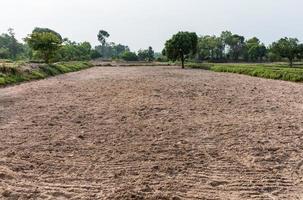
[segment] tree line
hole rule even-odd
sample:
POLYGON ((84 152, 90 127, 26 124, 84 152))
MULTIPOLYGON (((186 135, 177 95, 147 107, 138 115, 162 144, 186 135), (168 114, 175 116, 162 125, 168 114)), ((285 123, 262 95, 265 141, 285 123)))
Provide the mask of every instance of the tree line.
POLYGON ((256 37, 245 39, 245 37, 228 31, 223 31, 220 36, 213 35, 199 36, 193 32, 180 32, 174 35, 165 43, 165 47, 162 53, 169 59, 174 61, 181 60, 183 68, 184 66, 185 59, 197 62, 207 61, 212 62, 237 62, 241 61, 246 62, 259 62, 268 61, 272 62, 285 60, 286 58, 289 62, 290 66, 293 66, 293 61, 296 59, 303 59, 303 44, 296 38, 287 38, 289 37, 282 38, 268 46, 263 43, 256 37))
POLYGON ((150 46, 146 49, 142 49, 137 52, 132 52, 128 46, 107 41, 111 34, 104 30, 100 30, 97 36, 100 44, 94 47, 88 42, 82 42, 78 43, 62 37, 59 33, 48 28, 36 28, 24 39, 24 43, 19 42, 16 38, 13 29, 9 29, 8 32, 0 35, 0 59, 22 59, 37 60, 41 59, 47 63, 55 61, 87 60, 96 58, 113 59, 123 59, 129 61, 153 61, 157 58, 161 61, 174 60, 172 61, 180 60, 183 67, 186 60, 197 62, 201 62, 205 61, 212 62, 269 62, 288 60, 291 67, 294 61, 303 58, 303 45, 298 39, 285 37, 267 46, 256 37, 245 39, 245 37, 228 31, 223 31, 220 36, 212 35, 199 36, 193 32, 180 32, 174 35, 165 43, 165 47, 161 54, 157 53, 150 46))
POLYGON ((70 40, 68 38, 64 38, 57 32, 48 28, 36 28, 24 39, 24 43, 19 42, 16 38, 13 29, 9 29, 8 32, 0 35, 0 59, 10 59, 15 60, 19 59, 42 60, 47 63, 58 61, 88 60, 97 58, 110 59, 123 59, 129 61, 154 61, 154 54, 152 47, 148 47, 147 49, 138 51, 138 53, 130 51, 130 48, 126 45, 120 44, 116 44, 113 42, 107 42, 107 40, 110 35, 107 31, 100 30, 97 36, 100 43, 101 44, 94 47, 88 42, 82 42, 78 43, 70 40))

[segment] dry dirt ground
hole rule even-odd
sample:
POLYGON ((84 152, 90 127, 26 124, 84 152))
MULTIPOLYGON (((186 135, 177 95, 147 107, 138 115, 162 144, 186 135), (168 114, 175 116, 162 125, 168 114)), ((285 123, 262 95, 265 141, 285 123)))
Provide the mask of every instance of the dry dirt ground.
POLYGON ((48 79, 0 89, 0 199, 137 199, 164 200, 195 199, 238 200, 243 199, 290 200, 303 198, 303 85, 294 83, 262 79, 233 74, 216 73, 200 70, 183 70, 177 67, 96 67, 84 71, 63 75, 48 79))

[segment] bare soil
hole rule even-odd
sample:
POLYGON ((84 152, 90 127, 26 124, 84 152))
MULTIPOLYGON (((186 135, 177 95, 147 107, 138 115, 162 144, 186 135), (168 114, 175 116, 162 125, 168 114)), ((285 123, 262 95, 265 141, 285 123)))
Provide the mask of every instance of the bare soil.
POLYGON ((262 79, 234 74, 228 74, 189 69, 183 70, 178 67, 165 67, 97 67, 48 79, 0 89, 0 199, 148 199, 152 200, 207 199, 233 200, 252 199, 272 200, 289 199, 303 199, 303 85, 295 83, 262 79))

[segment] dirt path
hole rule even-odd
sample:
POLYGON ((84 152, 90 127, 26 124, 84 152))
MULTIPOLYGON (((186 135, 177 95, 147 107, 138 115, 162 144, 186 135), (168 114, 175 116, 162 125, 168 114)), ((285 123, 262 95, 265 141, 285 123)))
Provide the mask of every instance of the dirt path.
POLYGON ((0 199, 192 199, 261 199, 272 200, 289 199, 303 199, 303 85, 293 83, 261 79, 233 74, 214 73, 201 70, 184 70, 174 67, 100 67, 7 88, 0 89, 0 199))

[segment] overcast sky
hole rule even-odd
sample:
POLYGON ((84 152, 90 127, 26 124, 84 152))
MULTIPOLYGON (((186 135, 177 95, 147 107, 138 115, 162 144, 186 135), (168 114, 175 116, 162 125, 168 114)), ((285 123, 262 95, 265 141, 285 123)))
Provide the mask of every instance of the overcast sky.
POLYGON ((303 0, 0 0, 0 33, 6 32, 9 27, 14 28, 17 36, 20 39, 25 37, 35 27, 48 27, 54 29, 63 36, 75 41, 89 41, 94 45, 98 44, 96 36, 99 29, 105 29, 111 34, 110 41, 129 45, 132 50, 136 50, 153 46, 156 51, 162 50, 164 42, 174 33, 181 30, 188 31, 196 31, 199 35, 212 34, 218 34, 225 29, 248 37, 257 36, 267 44, 284 36, 296 37, 303 41, 303 0))

